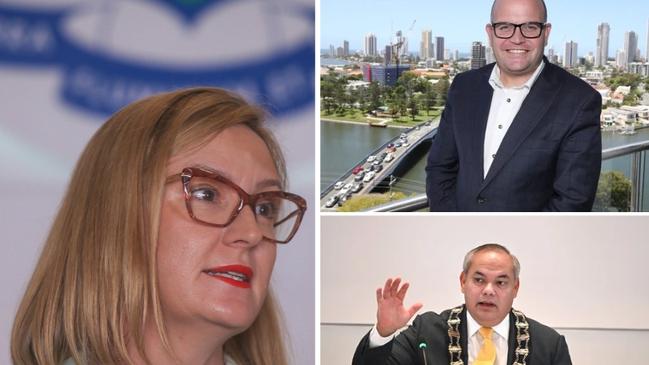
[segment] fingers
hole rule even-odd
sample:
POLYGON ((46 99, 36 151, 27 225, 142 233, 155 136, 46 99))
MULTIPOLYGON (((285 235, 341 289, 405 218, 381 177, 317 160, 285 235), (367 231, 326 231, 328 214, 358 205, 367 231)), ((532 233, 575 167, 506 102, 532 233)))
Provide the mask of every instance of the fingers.
POLYGON ((391 278, 387 279, 385 283, 383 289, 379 288, 376 290, 377 300, 386 299, 396 298, 402 301, 405 297, 406 294, 409 287, 409 283, 405 282, 401 285, 402 279, 398 277, 396 278, 391 278))
POLYGON ((398 291, 396 294, 396 297, 401 300, 403 300, 404 299, 406 294, 409 287, 409 283, 405 282, 402 286, 398 291))
POLYGON ((397 278, 393 280, 392 285, 390 288, 390 296, 392 297, 396 297, 397 295, 398 289, 401 282, 401 278, 397 278))

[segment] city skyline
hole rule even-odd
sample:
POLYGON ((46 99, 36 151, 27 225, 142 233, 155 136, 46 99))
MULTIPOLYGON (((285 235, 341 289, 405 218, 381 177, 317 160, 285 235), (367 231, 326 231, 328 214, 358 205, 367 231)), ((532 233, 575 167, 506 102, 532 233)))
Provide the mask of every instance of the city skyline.
MULTIPOLYGON (((350 1, 329 0, 320 3, 320 49, 327 49, 331 43, 337 47, 344 40, 349 41, 351 51, 362 51, 362 44, 365 34, 372 33, 377 37, 378 49, 382 50, 400 29, 410 45, 409 53, 419 53, 422 31, 431 29, 433 37, 445 37, 445 49, 456 50, 463 54, 470 53, 472 42, 479 41, 488 46, 488 41, 484 28, 489 19, 491 1, 482 1, 470 7, 471 11, 467 11, 467 6, 458 2, 450 3, 433 0, 414 0, 407 3, 407 7, 397 3, 381 0, 371 2, 354 0, 350 1)), ((582 0, 566 2, 551 0, 545 2, 548 8, 548 22, 553 24, 547 49, 552 48, 560 55, 567 42, 574 41, 579 45, 579 57, 584 57, 589 53, 596 54, 598 27, 601 23, 608 23, 610 28, 609 39, 609 58, 615 58, 617 51, 624 49, 624 37, 626 32, 634 31, 638 38, 637 44, 644 57, 648 52, 644 45, 649 46, 647 38, 649 15, 649 3, 643 4, 630 0, 620 0, 615 2, 615 7, 610 7, 611 2, 582 0)))

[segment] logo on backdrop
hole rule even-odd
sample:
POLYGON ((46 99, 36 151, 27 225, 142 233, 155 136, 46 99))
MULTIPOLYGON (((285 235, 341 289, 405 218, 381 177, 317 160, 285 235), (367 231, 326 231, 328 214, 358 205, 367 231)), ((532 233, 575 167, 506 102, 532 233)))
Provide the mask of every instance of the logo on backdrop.
POLYGON ((65 102, 83 110, 108 115, 135 100, 150 94, 195 85, 212 85, 237 91, 256 103, 266 106, 271 113, 280 115, 313 103, 314 93, 314 7, 285 0, 258 2, 227 0, 146 0, 148 1, 80 2, 54 8, 19 7, 15 5, 0 5, 0 63, 36 68, 55 67, 63 73, 59 92, 65 102), (191 48, 187 57, 177 58, 178 52, 187 52, 187 47, 172 42, 186 38, 191 44, 192 36, 198 34, 206 23, 209 31, 232 36, 235 40, 224 46, 207 42, 197 43, 200 48, 200 62, 192 62, 191 48), (149 44, 137 44, 146 41, 146 37, 114 37, 124 24, 131 25, 146 23, 142 31, 160 30, 172 39, 161 47, 151 52, 149 44), (243 29, 219 28, 219 21, 212 21, 216 16, 219 20, 233 16, 243 29), (261 19, 242 19, 242 14, 250 14, 250 6, 271 8, 256 12, 261 19), (140 13, 129 18, 134 6, 139 7, 140 13), (296 23, 298 28, 294 33, 306 33, 298 37, 286 35, 293 33, 296 23), (123 44, 114 44, 116 38, 127 44, 125 53, 123 44), (256 23, 261 29, 250 29, 250 23, 256 23), (170 18, 175 24, 168 28, 170 18), (206 56, 205 49, 214 51, 206 56), (147 50, 138 53, 138 48, 147 50), (118 9, 128 5, 129 9, 118 9))

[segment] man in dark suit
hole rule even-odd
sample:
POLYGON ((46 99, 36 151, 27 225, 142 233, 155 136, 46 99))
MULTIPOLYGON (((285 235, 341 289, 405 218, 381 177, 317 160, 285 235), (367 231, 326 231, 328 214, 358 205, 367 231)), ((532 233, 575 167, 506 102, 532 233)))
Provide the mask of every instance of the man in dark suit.
POLYGON ((426 170, 426 187, 430 211, 590 211, 593 205, 601 164, 601 135, 600 130, 601 96, 592 87, 563 69, 549 62, 542 54, 551 30, 544 2, 540 0, 496 0, 492 6, 491 23, 485 26, 497 63, 457 75, 450 87, 446 106, 430 150, 426 170))
POLYGON ((484 244, 467 253, 460 278, 461 288, 465 298, 465 304, 439 314, 428 312, 418 316, 408 328, 397 334, 398 330, 403 327, 422 306, 419 302, 406 309, 403 303, 408 287, 407 283, 400 286, 400 279, 387 280, 383 289, 377 289, 377 324, 359 343, 353 359, 353 365, 411 364, 438 365, 572 365, 565 339, 554 330, 527 317, 523 313, 512 308, 512 303, 518 292, 520 265, 517 259, 505 247, 498 244, 484 244))

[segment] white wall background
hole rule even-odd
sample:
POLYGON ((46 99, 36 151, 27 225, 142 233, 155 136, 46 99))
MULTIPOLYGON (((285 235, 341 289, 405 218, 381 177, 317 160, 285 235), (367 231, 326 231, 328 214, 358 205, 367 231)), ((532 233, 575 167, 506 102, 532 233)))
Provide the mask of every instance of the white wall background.
POLYGON ((649 216, 572 216, 568 215, 470 216, 402 215, 376 216, 326 216, 321 219, 321 364, 350 364, 356 344, 374 322, 376 313, 374 290, 382 285, 387 277, 401 276, 412 284, 405 303, 424 302, 423 311, 440 311, 462 303, 463 298, 459 288, 459 275, 464 255, 468 250, 482 243, 495 242, 506 245, 521 261, 521 285, 514 307, 565 335, 575 364, 604 365, 623 363, 646 363, 649 353, 649 273, 646 269, 649 247, 647 232, 649 216))
MULTIPOLYGON (((74 12, 62 22, 66 36, 100 55, 107 56, 101 65, 115 61, 136 64, 143 68, 168 67, 191 73, 199 68, 216 74, 224 68, 265 62, 313 44, 313 20, 314 4, 313 0, 222 1, 199 16, 191 25, 174 12, 169 2, 144 0, 0 0, 0 246, 3 250, 0 259, 0 364, 10 364, 9 344, 14 315, 66 187, 69 176, 79 155, 90 137, 106 117, 77 107, 63 100, 64 65, 67 60, 41 64, 9 60, 4 56, 34 45, 30 37, 37 33, 38 23, 24 24, 14 18, 10 9, 25 11, 73 8, 74 12)), ((315 357, 315 274, 313 268, 315 260, 315 207, 309 207, 300 231, 289 245, 280 247, 272 282, 285 316, 294 364, 310 364, 315 357)), ((315 202, 314 164, 315 156, 313 145, 315 130, 313 101, 307 100, 274 120, 272 125, 286 154, 291 191, 304 196, 308 202, 315 202)), ((297 93, 307 95, 313 89, 314 73, 302 71, 285 74, 278 72, 264 80, 276 104, 286 102, 297 93)), ((248 87, 242 79, 242 91, 248 87)), ((124 77, 138 77, 137 72, 124 77)), ((262 71, 273 71, 273 65, 262 71)))

